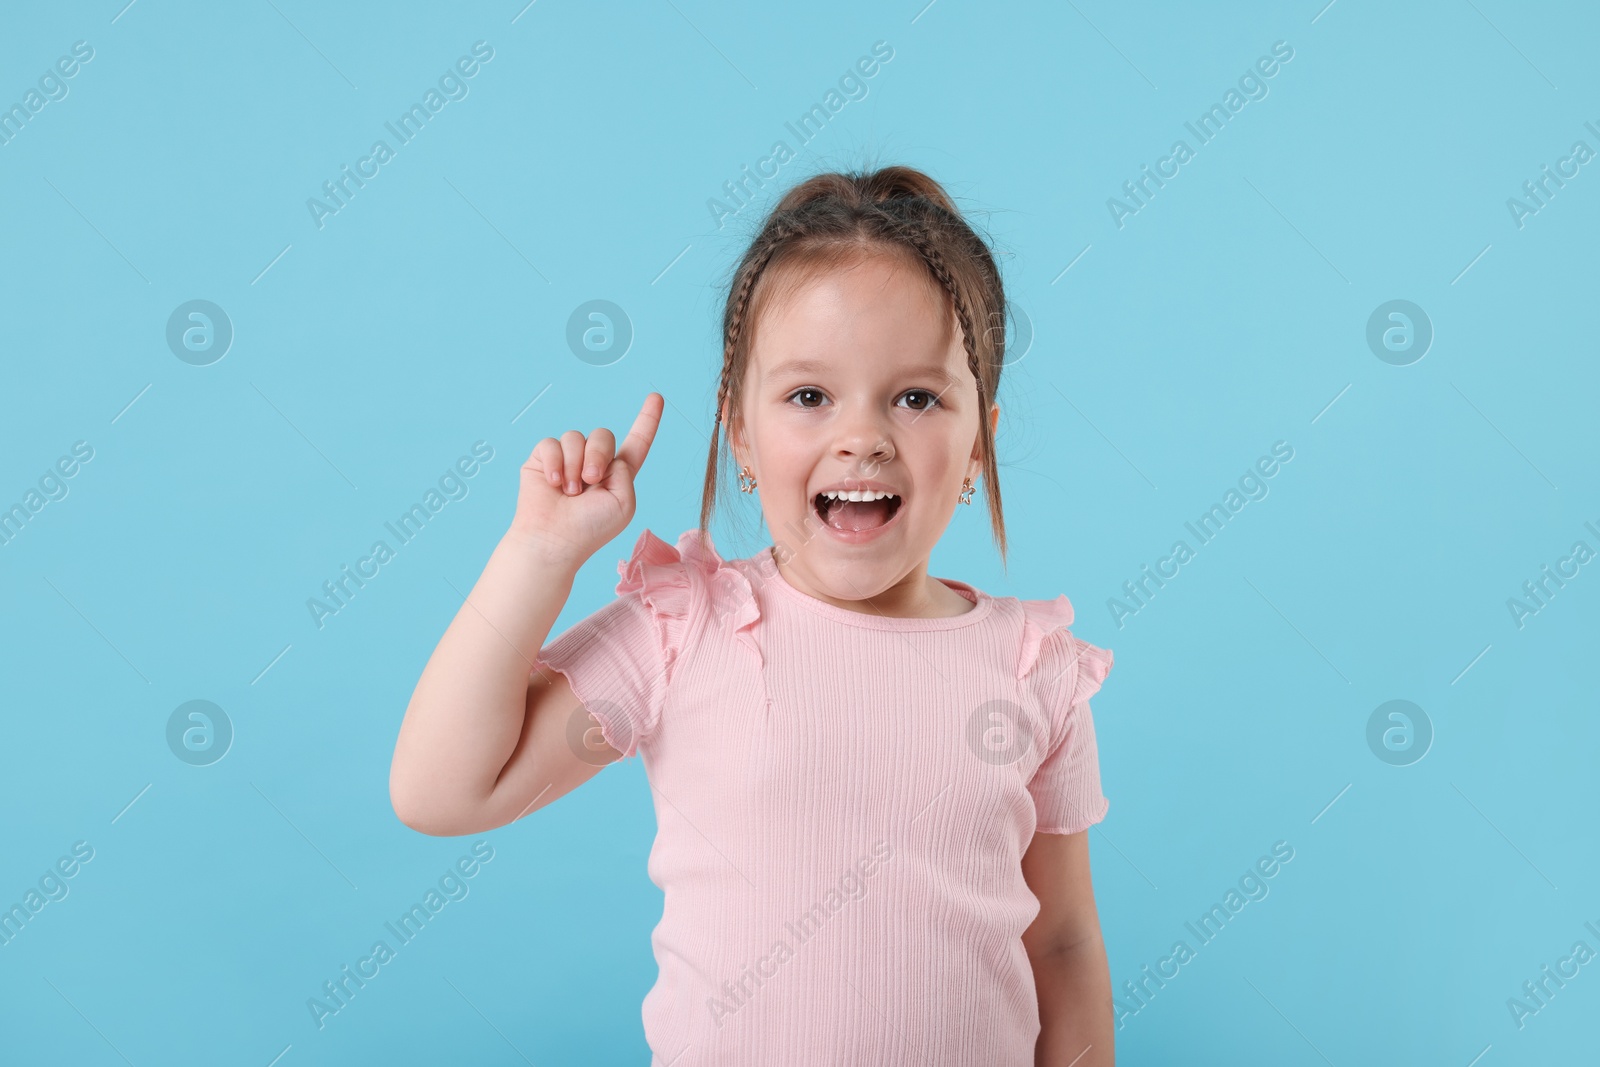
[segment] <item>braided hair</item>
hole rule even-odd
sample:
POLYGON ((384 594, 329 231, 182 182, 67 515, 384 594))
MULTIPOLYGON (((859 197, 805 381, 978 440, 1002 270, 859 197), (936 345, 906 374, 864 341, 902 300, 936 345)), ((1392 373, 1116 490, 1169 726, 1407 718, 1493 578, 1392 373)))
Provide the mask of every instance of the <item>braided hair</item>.
POLYGON ((977 390, 982 453, 982 477, 994 536, 1004 563, 1006 542, 990 408, 996 394, 1004 359, 1006 304, 999 272, 988 246, 965 221, 941 186, 925 173, 902 165, 869 171, 821 173, 797 184, 774 207, 734 270, 723 317, 724 351, 702 499, 700 530, 706 531, 715 506, 719 467, 726 456, 721 430, 737 417, 750 354, 748 324, 776 294, 777 286, 796 284, 803 272, 792 268, 827 268, 872 252, 902 253, 922 263, 952 304, 977 390))

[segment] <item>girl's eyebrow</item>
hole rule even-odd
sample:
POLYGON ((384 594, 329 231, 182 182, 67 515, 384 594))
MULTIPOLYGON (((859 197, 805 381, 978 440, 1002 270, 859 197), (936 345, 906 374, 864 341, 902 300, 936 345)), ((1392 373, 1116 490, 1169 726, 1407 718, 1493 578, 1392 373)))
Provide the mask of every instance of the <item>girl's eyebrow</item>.
POLYGON ((768 380, 788 376, 819 373, 830 369, 827 365, 818 360, 808 359, 794 359, 783 362, 772 369, 763 376, 768 380))
MULTIPOLYGON (((765 374, 764 378, 768 380, 797 375, 822 373, 831 369, 829 365, 815 359, 793 359, 781 363, 765 374)), ((911 377, 934 378, 950 386, 959 384, 943 365, 927 364, 905 369, 904 373, 911 377)))

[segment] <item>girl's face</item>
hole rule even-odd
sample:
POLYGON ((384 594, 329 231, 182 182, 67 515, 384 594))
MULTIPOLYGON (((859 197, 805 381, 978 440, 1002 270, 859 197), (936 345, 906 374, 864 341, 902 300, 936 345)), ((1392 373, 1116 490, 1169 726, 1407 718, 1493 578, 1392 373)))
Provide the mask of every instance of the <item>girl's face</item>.
MULTIPOLYGON (((750 467, 781 571, 799 590, 838 607, 896 616, 950 613, 952 591, 927 577, 927 560, 956 508, 964 476, 976 483, 982 467, 977 385, 967 362, 961 331, 947 300, 919 264, 873 254, 844 267, 817 275, 750 322, 752 349, 744 386, 742 413, 729 435, 736 462, 750 467), (819 498, 825 490, 886 489, 896 499, 836 505, 819 498)), ((989 418, 998 420, 998 406, 990 404, 989 418)))

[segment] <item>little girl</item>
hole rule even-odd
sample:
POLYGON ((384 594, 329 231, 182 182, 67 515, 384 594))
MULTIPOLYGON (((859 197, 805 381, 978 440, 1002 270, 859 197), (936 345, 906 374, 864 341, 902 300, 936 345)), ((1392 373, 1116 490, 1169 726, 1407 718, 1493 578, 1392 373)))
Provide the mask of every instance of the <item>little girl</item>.
POLYGON ((764 224, 733 276, 724 316, 724 356, 699 524, 669 545, 646 528, 619 569, 618 597, 544 645, 582 563, 625 529, 635 513, 634 480, 653 442, 665 400, 651 392, 620 448, 606 428, 539 441, 523 468, 515 518, 421 675, 397 739, 391 774, 391 802, 403 823, 429 835, 468 835, 511 822, 573 790, 613 760, 640 753, 654 797, 658 830, 647 868, 665 900, 652 940, 660 975, 642 1005, 653 1066, 897 1064, 1107 1067, 1114 1062, 1111 990, 1089 873, 1087 828, 1105 816, 1089 700, 1109 673, 1112 653, 1074 637, 1069 599, 1017 600, 928 574, 929 554, 980 475, 1002 561, 1006 550, 993 440, 1004 345, 1005 298, 993 257, 933 179, 897 165, 869 173, 817 175, 789 191, 764 224), (749 558, 722 560, 706 533, 718 486, 720 429, 726 428, 743 492, 755 493, 774 544, 749 558))

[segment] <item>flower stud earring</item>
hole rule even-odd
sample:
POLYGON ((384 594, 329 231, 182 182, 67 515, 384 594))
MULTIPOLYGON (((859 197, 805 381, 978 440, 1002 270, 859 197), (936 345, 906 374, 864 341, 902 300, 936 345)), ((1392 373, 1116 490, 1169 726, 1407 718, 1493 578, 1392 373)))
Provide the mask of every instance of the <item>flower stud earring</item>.
POLYGON ((971 497, 975 488, 969 476, 964 479, 959 499, 962 504, 970 505, 972 502, 971 497))
POLYGON ((748 465, 742 465, 739 474, 739 487, 741 492, 750 493, 756 485, 756 480, 752 475, 748 465))

